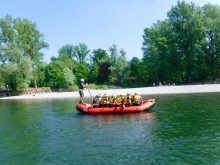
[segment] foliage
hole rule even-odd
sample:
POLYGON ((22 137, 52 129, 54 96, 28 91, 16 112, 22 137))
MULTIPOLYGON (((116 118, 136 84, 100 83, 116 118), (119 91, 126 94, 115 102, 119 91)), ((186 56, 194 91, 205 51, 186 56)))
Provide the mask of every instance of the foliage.
POLYGON ((116 84, 120 85, 127 80, 130 70, 130 64, 126 59, 126 53, 122 48, 118 53, 117 47, 118 46, 114 44, 109 48, 110 54, 109 63, 112 65, 109 67, 109 71, 110 69, 112 75, 111 76, 116 79, 116 84))
MULTIPOLYGON (((100 90, 106 90, 107 88, 107 86, 105 85, 99 85, 93 84, 89 84, 88 88, 89 86, 89 89, 100 90)), ((91 94, 92 94, 92 93, 91 92, 91 94)))
POLYGON ((94 64, 100 64, 98 63, 103 62, 107 60, 108 60, 109 56, 106 51, 107 50, 104 50, 100 48, 96 50, 93 50, 92 55, 93 53, 92 59, 94 64))
POLYGON ((80 44, 73 47, 74 51, 73 54, 74 52, 74 57, 76 57, 77 61, 82 64, 83 63, 84 63, 86 58, 90 51, 87 46, 87 45, 83 43, 78 43, 80 44))
POLYGON ((76 85, 70 85, 72 86, 67 86, 66 90, 67 88, 67 91, 71 92, 76 91, 78 91, 78 86, 76 85))
POLYGON ((139 58, 135 57, 134 56, 130 62, 130 71, 129 76, 132 77, 136 77, 137 74, 139 70, 139 65, 140 67, 141 61, 140 62, 139 58))
POLYGON ((170 12, 168 12, 168 14, 169 20, 172 25, 172 28, 175 33, 175 42, 177 47, 178 53, 183 61, 182 68, 185 73, 183 80, 187 82, 191 82, 195 77, 197 66, 196 64, 198 59, 198 49, 197 45, 200 44, 203 38, 204 30, 202 23, 202 15, 201 8, 197 7, 196 7, 194 3, 187 4, 183 1, 184 2, 178 2, 177 6, 173 7, 172 8, 170 12))
POLYGON ((88 80, 89 74, 89 70, 84 64, 78 63, 76 67, 73 69, 73 73, 75 76, 75 83, 76 83, 79 84, 77 83, 81 80, 80 79, 84 78, 82 79, 88 80))
POLYGON ((8 60, 4 62, 2 66, 2 74, 5 80, 5 83, 9 84, 12 89, 15 89, 24 87, 28 87, 29 84, 31 79, 32 79, 32 64, 31 60, 29 56, 22 56, 21 50, 17 48, 14 44, 9 44, 5 46, 3 46, 1 51, 5 53, 2 53, 2 54, 5 59, 7 59, 8 60))
POLYGON ((58 60, 64 62, 69 69, 73 70, 74 68, 75 66, 76 68, 77 62, 75 61, 71 58, 68 58, 70 57, 66 54, 63 53, 59 54, 59 55, 56 59, 54 56, 52 61, 58 60))
POLYGON ((214 80, 219 77, 220 60, 219 56, 220 26, 219 16, 220 12, 220 7, 208 4, 203 6, 203 8, 197 6, 192 2, 188 4, 183 1, 182 2, 178 1, 176 6, 173 6, 168 13, 168 19, 164 21, 159 21, 150 28, 145 28, 143 38, 144 40, 142 49, 144 54, 142 63, 148 67, 142 70, 148 70, 149 77, 149 81, 158 83, 160 81, 184 83, 189 83, 195 81, 207 80, 211 77, 214 80))
POLYGON ((109 62, 104 62, 100 64, 98 78, 98 82, 96 83, 101 84, 105 84, 109 82, 109 77, 111 73, 111 71, 109 69, 110 65, 111 66, 109 62))
POLYGON ((150 77, 150 82, 157 82, 162 81, 158 79, 161 79, 163 80, 172 79, 173 75, 172 77, 170 70, 172 70, 172 67, 170 59, 173 60, 177 58, 172 58, 169 56, 173 54, 173 46, 172 48, 174 33, 173 35, 171 27, 168 21, 166 20, 167 21, 163 21, 163 22, 159 21, 150 28, 146 28, 144 31, 145 33, 143 37, 144 37, 144 41, 142 49, 144 53, 143 62, 145 66, 142 65, 143 71, 145 68, 148 72, 148 75, 145 76, 150 77))
POLYGON ((73 45, 67 44, 63 46, 58 50, 59 55, 65 54, 69 59, 73 59, 75 54, 73 45))
POLYGON ((219 45, 220 39, 220 19, 219 21, 220 13, 220 8, 219 6, 215 6, 210 4, 207 4, 202 7, 203 12, 203 16, 205 31, 204 44, 203 42, 201 46, 203 47, 204 52, 203 54, 204 58, 201 63, 200 68, 204 68, 202 70, 207 74, 205 75, 209 75, 213 81, 214 80, 220 78, 220 49, 219 45), (207 62, 205 63, 205 65, 203 61, 205 61, 207 62))
POLYGON ((99 82, 98 78, 100 65, 104 62, 106 62, 109 58, 109 56, 106 51, 100 48, 96 50, 93 50, 92 55, 90 57, 90 67, 89 82, 98 83, 99 83, 99 82))
POLYGON ((44 36, 37 29, 36 24, 26 19, 19 19, 21 18, 13 19, 10 15, 6 15, 6 17, 0 20, 0 63, 3 69, 1 74, 4 78, 5 83, 8 83, 11 87, 13 89, 24 87, 28 87, 31 82, 31 80, 35 79, 34 68, 37 68, 42 61, 43 55, 40 50, 49 46, 44 40, 44 36))
POLYGON ((64 68, 66 67, 64 63, 61 61, 55 60, 57 61, 52 61, 48 66, 48 77, 49 81, 48 83, 50 87, 64 87, 66 83, 66 82, 63 72, 64 68))
POLYGON ((99 65, 98 64, 94 64, 90 71, 89 75, 88 76, 88 80, 89 82, 98 83, 99 69, 99 65))
POLYGON ((68 68, 64 68, 63 71, 64 78, 65 80, 65 84, 66 86, 71 85, 75 84, 74 83, 75 76, 73 75, 72 71, 68 68))
MULTIPOLYGON (((37 85, 40 87, 48 86, 47 85, 47 78, 46 74, 47 70, 47 65, 46 63, 42 63, 36 68, 35 68, 34 72, 36 80, 38 83, 37 85)), ((34 81, 32 81, 32 84, 31 82, 30 87, 35 87, 34 81)))

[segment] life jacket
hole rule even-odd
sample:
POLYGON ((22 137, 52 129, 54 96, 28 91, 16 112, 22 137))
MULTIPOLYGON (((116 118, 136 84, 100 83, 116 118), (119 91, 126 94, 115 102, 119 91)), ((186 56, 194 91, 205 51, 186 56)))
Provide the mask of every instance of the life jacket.
POLYGON ((97 95, 93 100, 94 105, 95 104, 100 102, 100 99, 97 95))
POLYGON ((112 96, 110 99, 110 104, 112 105, 116 105, 116 98, 112 96))
POLYGON ((78 86, 78 90, 81 91, 84 89, 84 85, 81 81, 78 86))
POLYGON ((113 97, 110 98, 110 103, 112 104, 114 102, 115 98, 113 97))
POLYGON ((125 104, 130 104, 131 102, 131 96, 127 96, 125 102, 125 104))
POLYGON ((101 103, 104 104, 108 104, 109 102, 108 97, 104 97, 101 99, 101 103))
POLYGON ((122 104, 124 102, 124 98, 125 97, 121 96, 117 98, 117 103, 122 104))
POLYGON ((141 100, 141 96, 139 95, 134 95, 133 100, 135 103, 139 103, 141 100))

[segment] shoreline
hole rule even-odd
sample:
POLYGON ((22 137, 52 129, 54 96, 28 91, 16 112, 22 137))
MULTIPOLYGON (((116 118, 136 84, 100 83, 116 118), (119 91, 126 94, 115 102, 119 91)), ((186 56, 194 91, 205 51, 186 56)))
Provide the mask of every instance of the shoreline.
MULTIPOLYGON (((113 93, 117 95, 118 95, 122 93, 125 95, 125 94, 129 93, 132 95, 136 92, 137 92, 141 95, 145 95, 166 94, 176 94, 197 93, 209 93, 220 92, 220 84, 209 84, 205 85, 186 85, 166 86, 156 86, 152 87, 132 88, 114 89, 100 90, 96 90, 84 89, 84 97, 95 97, 95 95, 99 94, 104 95, 102 94, 107 93, 110 97, 113 93)), ((74 92, 58 92, 38 94, 32 95, 33 94, 25 95, 14 96, 4 97, 0 97, 0 100, 19 99, 42 99, 63 98, 72 98, 79 97, 79 95, 78 91, 74 92)))

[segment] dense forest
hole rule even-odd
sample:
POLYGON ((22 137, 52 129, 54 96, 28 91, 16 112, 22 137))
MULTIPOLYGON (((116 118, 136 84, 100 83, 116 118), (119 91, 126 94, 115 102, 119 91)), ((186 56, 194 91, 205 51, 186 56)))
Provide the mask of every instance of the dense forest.
POLYGON ((178 1, 176 6, 172 6, 171 10, 167 12, 167 20, 159 20, 150 27, 143 29, 143 42, 142 47, 143 55, 142 60, 134 56, 129 62, 126 57, 126 50, 118 49, 116 44, 110 45, 108 51, 101 48, 94 50, 90 50, 85 43, 71 44, 61 45, 57 57, 52 57, 49 64, 43 61, 43 56, 42 49, 49 48, 49 43, 45 42, 44 35, 38 29, 36 23, 26 19, 17 18, 15 19, 8 15, 0 19, 0 86, 8 84, 10 88, 14 90, 31 87, 74 88, 78 83, 79 79, 84 78, 90 84, 98 84, 115 85, 127 87, 143 86, 147 86, 161 82, 181 84, 200 82, 220 82, 220 7, 216 5, 208 4, 201 7, 192 2, 188 4, 184 1, 178 1))

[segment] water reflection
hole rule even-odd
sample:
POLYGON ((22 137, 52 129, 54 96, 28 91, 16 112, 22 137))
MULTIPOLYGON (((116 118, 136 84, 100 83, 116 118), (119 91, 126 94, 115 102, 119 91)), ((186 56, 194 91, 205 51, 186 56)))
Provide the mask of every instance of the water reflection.
POLYGON ((155 122, 155 120, 156 116, 154 112, 142 112, 140 113, 134 113, 116 114, 101 114, 91 115, 78 113, 76 116, 78 116, 83 126, 86 126, 91 124, 91 122, 94 122, 96 126, 101 127, 111 125, 114 123, 117 123, 122 121, 128 123, 140 123, 145 122, 151 124, 155 122))

